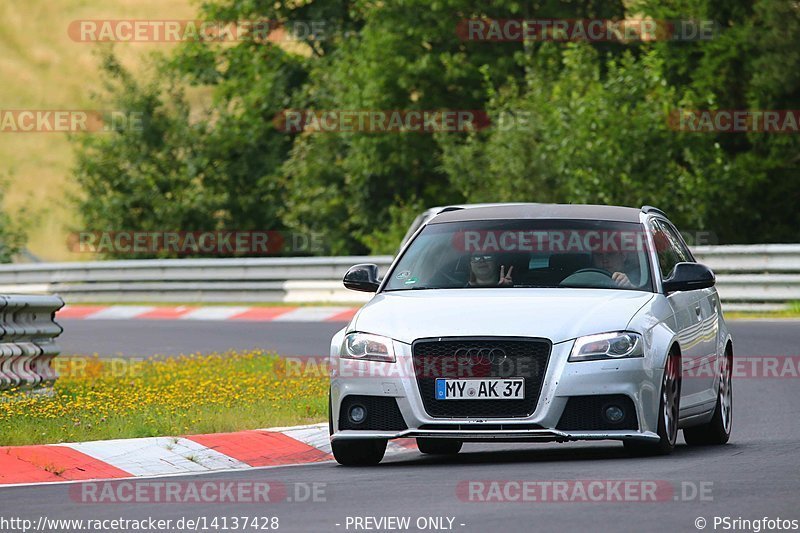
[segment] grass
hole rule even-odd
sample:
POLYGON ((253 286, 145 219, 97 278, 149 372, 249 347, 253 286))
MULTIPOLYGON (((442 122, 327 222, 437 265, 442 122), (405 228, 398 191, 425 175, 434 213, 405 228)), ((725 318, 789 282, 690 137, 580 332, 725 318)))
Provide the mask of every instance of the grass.
POLYGON ((781 310, 769 311, 748 311, 726 312, 724 317, 732 319, 759 319, 763 318, 770 319, 785 319, 800 318, 800 301, 792 301, 787 304, 785 308, 781 310))
POLYGON ((733 320, 764 319, 795 319, 800 318, 800 312, 794 312, 786 310, 788 311, 769 311, 739 312, 725 312, 725 318, 733 320))
MULTIPOLYGON (((108 43, 85 43, 72 41, 66 31, 71 21, 85 19, 195 19, 199 3, 191 0, 90 0, 55 2, 44 0, 26 0, 22 2, 0 2, 0 80, 0 109, 103 109, 104 105, 91 99, 93 93, 103 93, 103 80, 99 74, 97 49, 108 43)), ((71 226, 79 221, 75 207, 65 200, 65 192, 76 190, 70 180, 70 170, 74 161, 71 146, 65 133, 0 133, 0 177, 10 178, 9 190, 2 201, 8 213, 18 217, 22 207, 28 208, 23 218, 29 235, 28 249, 44 260, 91 260, 87 254, 70 253, 67 249, 67 236, 71 226)), ((173 43, 116 43, 114 49, 125 66, 142 74, 145 59, 154 52, 167 52, 173 47, 173 43)))
POLYGON ((258 351, 203 355, 196 354, 171 358, 135 360, 120 366, 120 360, 105 360, 97 358, 66 358, 58 365, 61 375, 51 396, 29 396, 13 391, 0 392, 0 445, 19 445, 158 436, 212 433, 321 422, 327 418, 327 376, 298 377, 286 375, 283 361, 277 355, 258 351))

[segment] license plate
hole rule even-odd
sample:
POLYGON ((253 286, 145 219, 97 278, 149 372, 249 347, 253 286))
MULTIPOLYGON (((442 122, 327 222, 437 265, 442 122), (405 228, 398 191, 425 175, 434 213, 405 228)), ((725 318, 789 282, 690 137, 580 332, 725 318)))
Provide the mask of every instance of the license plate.
POLYGON ((436 400, 501 400, 505 399, 516 400, 524 399, 524 378, 492 379, 454 379, 436 378, 435 396, 436 400))

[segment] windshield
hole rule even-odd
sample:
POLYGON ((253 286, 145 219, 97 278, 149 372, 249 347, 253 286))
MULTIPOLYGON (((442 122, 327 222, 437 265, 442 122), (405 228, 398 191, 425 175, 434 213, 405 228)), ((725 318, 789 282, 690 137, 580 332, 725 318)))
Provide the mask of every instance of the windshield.
POLYGON ((411 243, 389 276, 384 291, 454 288, 472 289, 494 287, 551 287, 616 289, 653 291, 645 236, 642 224, 602 221, 538 219, 534 220, 495 220, 429 224, 411 243))

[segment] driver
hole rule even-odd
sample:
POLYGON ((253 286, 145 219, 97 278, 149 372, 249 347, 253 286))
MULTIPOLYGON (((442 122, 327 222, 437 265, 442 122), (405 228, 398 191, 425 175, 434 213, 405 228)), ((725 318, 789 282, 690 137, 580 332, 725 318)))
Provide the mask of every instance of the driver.
POLYGON ((629 275, 626 271, 627 255, 625 252, 615 251, 594 251, 592 254, 592 261, 594 266, 611 273, 611 278, 619 288, 637 288, 632 282, 629 275))
POLYGON ((513 282, 511 277, 514 266, 509 266, 507 270, 504 265, 501 264, 498 271, 497 257, 495 254, 485 253, 475 253, 470 256, 470 278, 468 284, 469 287, 482 286, 512 286, 513 282))

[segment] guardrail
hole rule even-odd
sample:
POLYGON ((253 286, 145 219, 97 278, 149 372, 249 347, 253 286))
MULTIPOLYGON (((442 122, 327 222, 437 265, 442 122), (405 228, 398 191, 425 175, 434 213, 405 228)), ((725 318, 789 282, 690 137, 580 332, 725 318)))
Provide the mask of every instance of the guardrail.
MULTIPOLYGON (((354 264, 366 262, 376 263, 383 272, 393 259, 389 256, 351 256, 344 257, 150 260, 106 261, 79 263, 47 263, 16 265, 0 265, 0 292, 26 292, 60 294, 69 302, 183 302, 187 303, 240 302, 315 302, 360 303, 369 299, 370 295, 344 289, 341 280, 348 267, 354 264)), ((726 310, 784 308, 789 302, 800 301, 800 244, 704 246, 693 249, 698 259, 712 268, 717 275, 720 294, 726 310)))
POLYGON ((800 244, 761 244, 752 245, 697 246, 693 248, 696 259, 712 268, 717 276, 717 287, 725 310, 777 310, 784 309, 792 302, 800 302, 800 244))
POLYGON ((211 259, 130 260, 75 263, 49 263, 10 265, 0 265, 0 292, 27 292, 60 294, 70 303, 89 302, 293 302, 346 302, 359 303, 367 300, 370 295, 347 290, 342 286, 341 279, 349 267, 360 262, 375 262, 385 271, 392 260, 390 256, 352 256, 346 257, 211 259))
POLYGON ((14 389, 29 390, 52 386, 58 376, 51 362, 60 352, 55 340, 63 330, 54 320, 56 311, 63 307, 64 302, 59 296, 31 295, 0 295, 0 390, 14 389))

